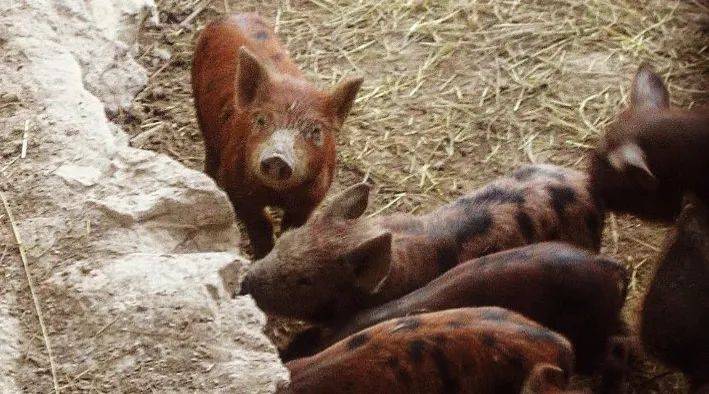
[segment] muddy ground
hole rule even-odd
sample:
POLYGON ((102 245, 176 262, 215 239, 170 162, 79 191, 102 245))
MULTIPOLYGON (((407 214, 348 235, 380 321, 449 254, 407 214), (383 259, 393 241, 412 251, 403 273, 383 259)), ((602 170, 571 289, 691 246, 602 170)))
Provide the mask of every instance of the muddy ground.
MULTIPOLYGON (((369 213, 424 212, 518 166, 530 162, 548 162, 582 169, 586 150, 593 145, 606 122, 624 105, 632 73, 640 62, 649 61, 667 80, 674 104, 687 107, 706 101, 709 66, 706 3, 695 1, 467 1, 393 1, 359 0, 228 1, 158 0, 160 26, 142 29, 139 62, 149 69, 150 82, 138 96, 131 111, 119 114, 114 120, 126 126, 133 146, 162 152, 195 169, 202 169, 203 148, 191 101, 189 71, 195 34, 209 21, 228 12, 257 11, 276 23, 278 33, 299 65, 322 86, 329 86, 344 75, 359 74, 366 78, 360 98, 339 139, 339 166, 333 191, 367 178, 376 186, 369 213)), ((611 214, 607 222, 602 251, 622 261, 633 274, 626 315, 632 326, 639 300, 648 283, 666 228, 611 214)), ((635 392, 684 392, 684 378, 649 361, 642 361, 632 379, 635 392)), ((268 332, 276 342, 282 342, 293 326, 277 323, 268 332)))

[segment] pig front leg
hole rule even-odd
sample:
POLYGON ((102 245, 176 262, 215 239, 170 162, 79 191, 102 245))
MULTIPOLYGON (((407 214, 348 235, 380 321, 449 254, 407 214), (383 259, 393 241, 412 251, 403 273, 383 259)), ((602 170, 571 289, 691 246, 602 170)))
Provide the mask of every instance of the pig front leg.
POLYGON ((271 222, 264 212, 263 207, 235 207, 235 212, 238 219, 240 219, 245 226, 255 260, 261 259, 270 252, 274 245, 273 238, 273 231, 271 222))
POLYGON ((306 222, 314 208, 314 206, 301 206, 295 208, 291 207, 284 210, 284 214, 281 226, 281 230, 284 231, 302 226, 306 222))

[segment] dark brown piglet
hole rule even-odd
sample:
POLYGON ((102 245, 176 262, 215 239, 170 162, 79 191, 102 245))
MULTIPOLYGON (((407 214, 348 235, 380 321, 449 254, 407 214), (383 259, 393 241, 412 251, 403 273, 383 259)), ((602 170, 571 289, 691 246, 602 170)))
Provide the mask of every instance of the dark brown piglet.
POLYGON ((460 198, 426 215, 399 214, 373 217, 361 217, 367 207, 369 187, 363 184, 349 188, 321 207, 303 227, 286 232, 279 239, 273 251, 252 266, 242 284, 241 294, 251 294, 262 309, 269 313, 313 321, 324 321, 351 316, 354 312, 398 298, 422 286, 462 261, 522 245, 551 240, 562 240, 590 250, 598 250, 603 217, 601 211, 589 192, 587 178, 583 173, 550 165, 536 165, 521 168, 510 176, 500 178, 471 194, 460 198))
POLYGON ((319 336, 318 329, 314 328, 297 337, 292 345, 282 354, 282 358, 289 359, 312 354, 351 334, 385 320, 412 315, 425 311, 436 311, 461 307, 498 306, 520 313, 566 336, 574 344, 579 372, 592 372, 603 358, 609 337, 620 332, 620 311, 624 303, 628 279, 626 271, 619 263, 597 256, 565 243, 548 242, 525 246, 486 256, 458 265, 423 287, 400 298, 377 307, 361 311, 352 318, 333 323, 330 329, 323 329, 319 336))
POLYGON ((677 215, 681 207, 682 195, 687 191, 692 191, 705 201, 709 201, 709 134, 709 106, 705 105, 689 110, 670 106, 668 92, 661 79, 646 64, 637 70, 631 89, 630 105, 607 128, 595 151, 591 152, 589 171, 595 192, 604 202, 608 210, 634 214, 646 219, 664 221, 672 221, 677 215))
POLYGON ((272 225, 263 208, 270 205, 284 210, 282 226, 286 228, 302 225, 313 210, 326 194, 332 181, 335 164, 335 139, 352 105, 362 82, 360 78, 345 80, 328 93, 319 89, 309 82, 288 55, 270 26, 258 14, 249 13, 230 16, 211 23, 202 32, 196 46, 192 67, 192 88, 199 126, 204 139, 205 151, 205 170, 228 195, 238 217, 245 225, 255 257, 262 258, 273 246, 272 225))
POLYGON ((292 361, 286 364, 291 374, 291 382, 285 393, 468 393, 485 394, 518 393, 529 372, 538 364, 548 364, 560 368, 566 380, 573 371, 573 351, 570 343, 562 336, 518 314, 501 308, 487 307, 455 309, 418 315, 412 318, 389 320, 344 339, 314 356, 292 361))
POLYGON ((694 390, 709 389, 709 209, 700 199, 691 198, 680 214, 675 227, 669 235, 658 267, 643 304, 640 329, 643 345, 647 351, 669 366, 680 370, 688 376, 694 390))

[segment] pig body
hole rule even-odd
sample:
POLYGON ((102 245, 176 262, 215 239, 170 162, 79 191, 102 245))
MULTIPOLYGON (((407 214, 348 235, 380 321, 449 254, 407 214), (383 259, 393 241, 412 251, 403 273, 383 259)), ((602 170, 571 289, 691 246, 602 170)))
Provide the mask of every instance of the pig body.
POLYGON ((661 79, 648 66, 641 66, 635 76, 631 90, 631 102, 629 107, 610 124, 595 151, 591 153, 589 170, 594 189, 609 210, 634 214, 649 220, 671 221, 679 214, 683 193, 691 191, 704 201, 709 201, 709 179, 706 175, 709 169, 709 106, 701 106, 692 110, 686 110, 670 106, 668 93, 661 79))
POLYGON ((709 217, 709 211, 706 205, 697 198, 683 209, 675 227, 670 234, 654 278, 647 293, 642 307, 640 331, 644 347, 650 353, 669 366, 679 369, 687 375, 694 388, 709 390, 709 217))
POLYGON ((198 121, 205 143, 205 170, 229 196, 238 217, 245 225, 255 257, 263 257, 273 246, 272 224, 264 212, 266 205, 284 209, 283 227, 287 228, 303 224, 316 205, 323 199, 331 183, 335 164, 335 136, 350 109, 362 81, 358 79, 344 81, 331 92, 320 91, 307 81, 280 44, 270 26, 257 14, 242 14, 225 18, 208 25, 201 34, 196 47, 192 68, 192 86, 198 121))
MULTIPOLYGON (((619 264, 564 243, 549 242, 529 245, 483 257, 460 264, 424 286, 400 298, 377 307, 362 311, 351 318, 334 324, 329 335, 318 338, 296 338, 295 346, 283 355, 286 359, 314 353, 347 336, 377 323, 395 318, 413 315, 425 311, 430 312, 463 307, 498 306, 520 313, 567 337, 575 347, 578 370, 589 372, 596 367, 606 348, 609 337, 620 332, 620 311, 623 305, 628 281, 625 269, 619 264), (317 342, 307 346, 309 341, 317 342)), ((314 330, 304 335, 312 335, 314 330)))
POLYGON ((351 336, 314 356, 293 361, 286 364, 291 374, 291 383, 286 393, 479 393, 519 393, 525 378, 536 365, 546 363, 562 369, 564 380, 573 372, 573 351, 569 342, 562 336, 522 316, 501 308, 488 307, 456 309, 387 321, 351 336))
POLYGON ((593 251, 599 248, 603 213, 589 191, 586 176, 580 172, 548 165, 522 167, 510 177, 500 178, 472 194, 460 198, 430 213, 420 216, 401 214, 371 218, 360 218, 366 208, 369 188, 362 184, 347 190, 328 203, 302 227, 283 234, 271 254, 254 264, 242 284, 242 294, 251 294, 261 308, 270 313, 313 321, 326 321, 350 316, 357 311, 398 298, 422 286, 461 262, 509 248, 549 240, 562 240, 593 251))

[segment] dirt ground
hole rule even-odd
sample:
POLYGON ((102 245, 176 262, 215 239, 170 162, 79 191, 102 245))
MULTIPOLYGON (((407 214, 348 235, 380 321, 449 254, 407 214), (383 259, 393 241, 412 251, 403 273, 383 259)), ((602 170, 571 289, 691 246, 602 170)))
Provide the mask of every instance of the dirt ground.
MULTIPOLYGON (((709 51, 708 3, 702 1, 562 0, 499 1, 353 0, 230 1, 158 0, 161 27, 143 29, 139 60, 150 71, 149 85, 138 95, 133 109, 115 118, 129 131, 132 146, 163 152, 192 168, 202 169, 203 149, 192 106, 189 71, 195 36, 207 22, 228 12, 257 11, 274 21, 278 32, 298 64, 321 86, 332 85, 344 75, 359 74, 366 78, 356 106, 339 138, 339 164, 334 191, 367 178, 376 186, 369 213, 424 212, 526 162, 547 162, 583 169, 585 151, 593 146, 604 125, 623 106, 632 74, 641 61, 650 62, 667 80, 673 103, 685 107, 708 101, 709 51)), ((666 228, 629 218, 609 215, 602 251, 625 263, 633 275, 626 316, 632 327, 638 303, 650 279, 666 228)), ((652 362, 642 361, 633 376, 633 391, 667 393, 685 391, 682 375, 669 372, 652 362)), ((276 324, 269 334, 279 343, 287 333, 289 325, 276 324)))

